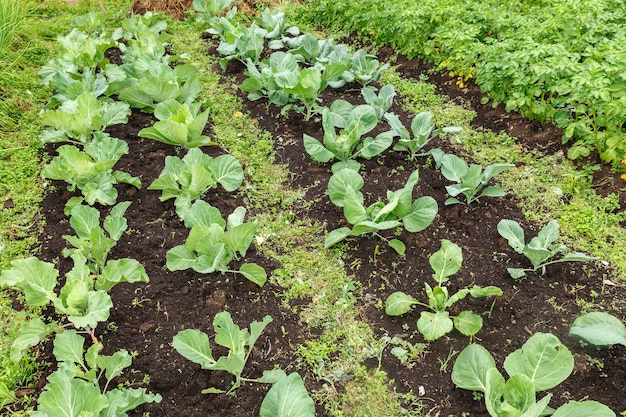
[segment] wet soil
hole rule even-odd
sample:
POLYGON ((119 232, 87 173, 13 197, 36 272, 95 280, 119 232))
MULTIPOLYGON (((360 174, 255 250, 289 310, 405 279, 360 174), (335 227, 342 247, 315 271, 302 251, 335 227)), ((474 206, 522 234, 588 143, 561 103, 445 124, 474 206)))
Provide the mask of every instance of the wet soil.
MULTIPOLYGON (((497 233, 496 224, 503 218, 519 221, 530 236, 539 228, 525 221, 513 197, 485 199, 474 205, 445 206, 447 181, 423 159, 409 162, 404 154, 390 151, 363 164, 365 204, 385 198, 386 191, 402 188, 411 172, 418 168, 421 176, 413 197, 430 195, 439 203, 439 212, 433 224, 421 233, 402 233, 399 238, 407 244, 406 256, 401 257, 376 238, 350 239, 347 266, 362 290, 357 301, 364 321, 380 336, 396 336, 411 343, 425 343, 416 330, 417 311, 398 318, 388 317, 380 307, 390 293, 401 290, 425 302, 424 282, 432 283, 428 257, 440 248, 441 239, 450 239, 463 249, 463 268, 450 280, 449 291, 475 284, 500 286, 504 295, 495 299, 463 300, 452 312, 468 309, 483 313, 484 327, 474 340, 490 349, 500 367, 507 354, 520 347, 535 332, 553 332, 575 355, 575 373, 553 391, 553 408, 571 399, 592 399, 606 404, 618 413, 626 409, 623 393, 626 380, 626 348, 592 349, 567 336, 569 326, 587 302, 624 318, 625 288, 602 284, 611 271, 601 264, 552 265, 544 276, 533 275, 522 281, 511 280, 505 268, 528 263, 513 251, 497 233)), ((138 137, 137 132, 155 121, 150 115, 134 112, 126 125, 109 128, 109 133, 128 142, 131 151, 114 167, 141 178, 143 189, 119 186, 119 200, 133 201, 126 214, 129 227, 109 258, 132 257, 144 265, 151 281, 147 284, 120 284, 111 291, 114 305, 109 321, 97 331, 107 354, 123 348, 137 353, 130 371, 119 382, 144 387, 163 396, 162 403, 143 405, 129 415, 200 417, 257 415, 268 385, 245 383, 234 396, 201 394, 206 387, 229 388, 232 378, 226 372, 204 370, 179 355, 171 346, 172 337, 180 330, 194 328, 213 334, 212 321, 216 313, 227 309, 242 328, 268 314, 274 319, 258 341, 243 376, 255 378, 276 365, 288 372, 298 370, 310 390, 320 386, 312 370, 302 366, 295 353, 297 345, 313 335, 298 321, 298 317, 281 306, 281 288, 268 284, 261 288, 237 276, 180 271, 172 273, 165 268, 165 251, 184 242, 188 232, 175 214, 172 201, 159 202, 160 193, 145 189, 162 171, 166 155, 184 156, 184 152, 160 143, 138 137)), ((302 142, 303 133, 322 138, 320 121, 304 121, 300 115, 279 116, 279 110, 263 100, 251 102, 244 99, 244 112, 250 112, 275 139, 276 162, 287 164, 293 179, 291 186, 307 189, 306 198, 315 202, 309 207, 293 207, 298 216, 326 222, 328 231, 346 225, 342 210, 332 205, 325 194, 331 167, 316 163, 306 154, 302 142)), ((471 392, 455 389, 449 377, 455 357, 471 340, 455 332, 426 346, 423 354, 411 364, 401 364, 386 348, 381 365, 400 391, 421 395, 432 416, 488 416, 483 402, 475 400, 471 392)), ((478 112, 474 125, 509 133, 526 147, 552 153, 562 149, 559 129, 531 122, 516 114, 506 113, 503 108, 480 104, 480 91, 474 85, 460 89, 453 78, 430 73, 419 61, 400 58, 396 63, 403 76, 416 78, 426 73, 442 93, 478 112)), ((41 238, 40 259, 57 261, 62 275, 72 266, 60 253, 66 244, 61 236, 72 233, 62 207, 73 194, 66 191, 64 184, 54 182, 43 203, 46 228, 41 238)), ((237 193, 211 192, 204 198, 226 215, 243 202, 237 193)), ((360 101, 358 90, 325 91, 324 105, 339 97, 355 103, 360 101)), ((252 246, 245 261, 258 263, 270 271, 280 266, 275 260, 259 257, 252 246)), ((401 108, 401 97, 397 97, 393 110, 407 126, 413 117, 401 108)), ((445 138, 438 138, 434 145, 448 152, 461 152, 445 138)), ((226 76, 243 80, 242 67, 230 64, 226 76)), ((213 156, 225 152, 216 146, 203 150, 213 156)), ((317 404, 317 416, 327 415, 321 404, 317 404)))

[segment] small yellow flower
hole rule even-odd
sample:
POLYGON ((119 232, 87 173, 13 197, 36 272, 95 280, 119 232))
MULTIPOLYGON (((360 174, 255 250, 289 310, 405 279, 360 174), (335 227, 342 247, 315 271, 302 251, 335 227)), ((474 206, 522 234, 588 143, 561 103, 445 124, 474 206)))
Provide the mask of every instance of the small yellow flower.
POLYGON ((234 116, 236 117, 240 117, 243 116, 243 113, 239 111, 235 111, 237 112, 234 112, 234 116))
POLYGON ((626 166, 626 155, 624 155, 624 156, 621 162, 620 162, 621 164, 626 166))
POLYGON ((622 180, 626 182, 626 174, 622 174, 620 177, 622 180))

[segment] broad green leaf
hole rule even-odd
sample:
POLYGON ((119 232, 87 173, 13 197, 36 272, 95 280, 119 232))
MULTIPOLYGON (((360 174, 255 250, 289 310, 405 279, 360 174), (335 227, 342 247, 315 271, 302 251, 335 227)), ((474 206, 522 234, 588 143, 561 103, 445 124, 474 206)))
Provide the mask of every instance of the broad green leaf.
POLYGON ((54 342, 53 354, 58 362, 67 362, 73 364, 79 364, 84 365, 84 344, 85 340, 83 336, 78 335, 75 330, 65 330, 64 332, 56 335, 54 342))
POLYGON ((144 266, 140 264, 137 260, 128 258, 124 258, 116 260, 111 260, 107 262, 101 273, 97 278, 94 289, 108 291, 116 285, 123 282, 133 283, 136 282, 148 282, 149 280, 146 272, 144 266))
POLYGON ((522 268, 507 268, 507 270, 512 278, 515 279, 520 279, 526 276, 526 270, 522 268))
POLYGON ((388 148, 390 147, 393 141, 393 136, 392 132, 384 132, 379 134, 373 138, 369 137, 364 139, 359 154, 364 158, 369 159, 380 154, 388 148))
POLYGON ((504 367, 509 375, 523 374, 530 378, 534 385, 537 391, 541 391, 553 388, 566 379, 572 372, 574 365, 574 360, 572 355, 568 349, 559 341, 557 337, 551 334, 541 333, 536 333, 528 339, 521 348, 512 353, 505 359, 504 367))
POLYGON ((449 317, 449 313, 446 311, 439 311, 434 313, 426 311, 422 311, 417 322, 417 327, 419 331, 424 337, 427 340, 432 341, 438 339, 453 330, 453 322, 449 317))
POLYGON ((401 226, 402 224, 401 222, 394 220, 378 222, 367 221, 363 221, 355 225, 352 230, 352 235, 357 236, 377 231, 384 230, 394 229, 401 226))
POLYGON ((506 382, 504 394, 504 402, 502 405, 502 411, 509 412, 518 412, 523 413, 525 412, 536 403, 536 398, 534 386, 531 380, 526 375, 518 374, 513 376, 506 382))
POLYGON ((87 294, 87 309, 80 314, 74 315, 68 315, 68 320, 74 324, 78 328, 96 328, 99 322, 105 322, 109 317, 110 311, 113 306, 111 298, 107 292, 103 291, 92 291, 87 294))
POLYGON ((136 409, 140 405, 147 403, 160 403, 162 399, 161 395, 157 394, 148 393, 145 388, 129 388, 117 389, 117 388, 104 393, 107 399, 108 405, 98 417, 122 417, 126 416, 125 412, 136 409))
POLYGON ((406 247, 404 243, 398 239, 392 239, 388 241, 389 246, 393 249, 400 255, 404 255, 406 251, 406 247))
POLYGON ((500 235, 506 239, 511 247, 518 253, 522 253, 525 246, 525 242, 524 231, 516 221, 506 219, 502 219, 498 224, 497 229, 500 235))
POLYGON ((173 339, 172 345, 178 353, 195 363, 200 364, 203 369, 211 369, 215 363, 209 343, 209 339, 208 335, 198 330, 192 329, 187 329, 177 333, 173 339))
POLYGON ((19 362, 28 349, 38 344, 56 330, 60 326, 56 323, 45 324, 41 318, 35 318, 22 324, 17 331, 17 337, 13 342, 10 351, 10 359, 14 362, 19 362))
POLYGON ((246 329, 241 330, 232 320, 230 313, 226 312, 221 312, 215 315, 213 322, 213 326, 216 333, 215 342, 220 345, 226 347, 231 350, 231 352, 236 354, 242 352, 245 345, 249 337, 249 335, 246 329))
POLYGON ((548 224, 541 229, 537 236, 530 241, 528 245, 533 248, 539 249, 543 249, 547 248, 559 238, 559 225, 557 220, 551 220, 548 224))
POLYGON ((502 296, 502 290, 498 287, 492 286, 482 287, 475 285, 470 289, 470 294, 475 298, 481 298, 493 296, 502 296))
POLYGON ((239 272, 245 276, 249 280, 261 287, 264 285, 267 279, 267 274, 264 268, 254 263, 244 263, 240 268, 239 272))
POLYGON ((360 191, 364 184, 363 179, 359 173, 351 169, 342 169, 332 175, 328 184, 328 194, 332 203, 339 207, 344 207, 344 200, 348 186, 349 187, 356 192, 358 199, 362 204, 363 200, 363 197, 360 191))
POLYGON ((435 272, 432 276, 434 280, 438 282, 441 285, 448 280, 448 277, 455 274, 460 270, 463 258, 461 248, 454 243, 444 238, 441 243, 441 248, 429 257, 429 262, 432 268, 435 272))
POLYGON ((544 396, 541 400, 529 407, 526 412, 525 412, 519 417, 537 417, 544 416, 548 414, 550 409, 548 405, 551 398, 553 394, 549 394, 544 396))
POLYGON ((409 213, 405 216, 402 219, 405 229, 410 232, 418 232, 423 230, 429 226, 432 223, 436 216, 438 211, 438 206, 436 201, 431 196, 426 196, 416 199, 412 205, 409 213))
POLYGON ((280 369, 274 369, 270 370, 263 371, 262 377, 255 379, 255 381, 261 383, 268 383, 273 384, 286 377, 286 373, 280 369))
POLYGON ((490 416, 495 417, 502 417, 502 399, 505 389, 505 379, 496 367, 487 369, 486 376, 485 405, 490 416))
POLYGON ((358 194, 349 185, 346 190, 343 203, 344 203, 343 209, 346 220, 351 224, 355 225, 368 219, 368 217, 365 208, 363 205, 361 200, 362 196, 358 194))
POLYGON ((257 340, 268 324, 274 320, 268 315, 264 316, 262 321, 253 321, 250 325, 250 336, 246 344, 251 348, 253 347, 257 340))
POLYGON ((466 175, 468 174, 469 169, 468 165, 465 161, 453 154, 445 154, 441 160, 441 172, 444 177, 449 180, 454 182, 461 183, 466 175))
POLYGON ((98 387, 86 381, 73 378, 69 371, 59 370, 47 377, 49 382, 40 396, 38 402, 38 411, 44 413, 49 417, 75 417, 98 416, 100 412, 107 406, 107 401, 105 396, 101 394, 98 387))
POLYGON ((589 343, 598 346, 607 346, 619 344, 626 345, 626 326, 622 323, 620 319, 606 312, 592 312, 583 315, 577 318, 570 329, 569 334, 580 337, 589 343))
POLYGON ((482 183, 485 184, 494 176, 516 166, 513 164, 491 164, 484 169, 482 176, 482 183))
POLYGON ((231 155, 222 155, 212 159, 209 163, 208 166, 214 177, 214 181, 222 185, 225 190, 231 192, 236 190, 242 183, 244 178, 243 170, 237 159, 231 155))
POLYGON ((474 391, 486 392, 487 388, 487 371, 490 369, 497 369, 494 359, 487 349, 477 344, 470 344, 459 354, 453 367, 451 376, 454 384, 461 388, 474 391))
POLYGON ((242 257, 244 257, 250 245, 254 238, 254 234, 258 228, 258 223, 256 221, 241 224, 222 234, 221 240, 229 249, 233 253, 239 252, 242 257))
POLYGON ((26 303, 31 306, 44 306, 48 304, 53 294, 52 292, 57 283, 58 272, 51 263, 41 261, 33 256, 25 259, 19 259, 11 262, 11 268, 3 271, 0 275, 0 285, 5 286, 17 287, 23 290, 26 298, 26 303))
POLYGON ((385 311, 387 315, 394 316, 398 316, 406 313, 410 311, 413 305, 419 302, 414 298, 408 295, 403 292, 395 292, 389 295, 385 303, 385 311))
POLYGON ((306 134, 303 134, 304 147, 307 153, 315 160, 319 162, 324 163, 328 162, 334 158, 335 154, 326 148, 321 142, 314 138, 306 134))
POLYGON ((600 259, 597 257, 592 257, 580 252, 567 252, 561 259, 561 261, 567 262, 576 261, 581 261, 583 262, 595 260, 600 259))
POLYGON ((283 378, 272 386, 262 403, 260 411, 260 417, 315 417, 315 404, 309 395, 299 374, 294 372, 288 376, 283 378))
POLYGON ((179 245, 169 250, 166 254, 166 264, 167 268, 171 271, 185 270, 191 268, 197 259, 197 255, 185 245, 179 245))
POLYGON ((470 311, 462 311, 458 316, 453 319, 455 328, 460 332, 466 336, 472 336, 476 334, 482 328, 483 322, 482 317, 470 311))
POLYGON ((558 408, 551 417, 591 417, 589 416, 598 417, 615 417, 616 415, 610 408, 605 405, 595 401, 584 401, 580 402, 574 401, 570 401, 558 408))
POLYGON ((100 220, 99 222, 100 215, 97 209, 88 206, 80 205, 71 210, 70 224, 78 237, 85 240, 89 240, 93 230, 100 227, 100 220))
POLYGON ((228 216, 226 224, 226 230, 230 230, 237 226, 243 224, 245 219, 246 211, 245 207, 239 206, 228 216))
POLYGON ((352 234, 352 230, 346 227, 342 227, 329 232, 325 239, 324 246, 325 248, 329 248, 341 241, 352 234))
POLYGON ((497 186, 490 186, 488 187, 487 187, 481 192, 480 197, 502 197, 506 195, 504 191, 504 190, 497 186))
POLYGON ((201 225, 207 227, 211 226, 213 224, 217 224, 224 229, 226 223, 222 217, 220 211, 205 201, 201 200, 196 200, 192 205, 190 210, 187 211, 184 218, 186 228, 191 228, 196 225, 201 225))
POLYGON ((114 378, 122 374, 123 370, 131 366, 132 362, 132 356, 124 349, 122 349, 109 356, 98 356, 96 360, 97 365, 100 370, 104 370, 107 381, 110 381, 114 378))

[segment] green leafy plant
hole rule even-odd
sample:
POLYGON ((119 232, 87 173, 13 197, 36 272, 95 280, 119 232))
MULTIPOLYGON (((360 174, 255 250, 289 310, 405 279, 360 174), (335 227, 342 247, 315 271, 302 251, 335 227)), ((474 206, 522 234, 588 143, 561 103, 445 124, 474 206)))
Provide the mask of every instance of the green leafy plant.
POLYGON ((238 271, 228 269, 228 264, 239 256, 244 257, 254 238, 258 225, 257 221, 244 223, 246 209, 238 206, 225 222, 218 210, 202 200, 198 200, 192 206, 185 217, 185 226, 192 228, 184 244, 174 247, 166 253, 167 268, 173 271, 191 268, 200 273, 225 272, 239 273, 261 287, 266 282, 267 276, 265 270, 260 266, 254 263, 243 263, 238 271))
POLYGON ((411 124, 411 129, 413 138, 395 113, 387 113, 383 115, 392 128, 393 133, 400 138, 392 150, 403 152, 409 152, 409 161, 413 161, 417 156, 427 155, 431 152, 420 152, 430 141, 442 133, 458 133, 463 129, 459 127, 447 127, 440 129, 434 129, 432 122, 432 113, 428 112, 421 112, 414 117, 411 124))
POLYGON ((58 38, 59 49, 60 49, 58 56, 51 60, 43 66, 39 72, 41 78, 44 85, 48 86, 54 80, 57 75, 67 73, 75 75, 80 79, 82 72, 91 72, 96 68, 103 68, 110 62, 105 56, 105 52, 111 48, 120 45, 109 36, 102 34, 96 35, 83 32, 75 27, 69 34, 58 38))
MULTIPOLYGON (((131 64, 124 64, 120 67, 124 72, 124 76, 116 76, 114 86, 108 90, 108 94, 117 94, 119 99, 125 101, 132 107, 148 112, 154 112, 157 104, 170 100, 174 100, 191 107, 201 91, 201 86, 198 69, 190 64, 177 65, 173 69, 166 63, 156 62, 149 65, 138 65, 138 61, 131 64)), ((108 67, 110 74, 113 75, 112 68, 108 67)))
POLYGON ((68 257, 78 253, 90 261, 90 269, 95 275, 103 272, 107 264, 107 258, 111 250, 117 243, 127 228, 127 221, 124 215, 131 202, 121 202, 111 208, 110 214, 105 217, 102 227, 100 224, 100 212, 95 208, 83 205, 77 205, 70 210, 70 224, 77 235, 64 235, 63 238, 74 247, 63 249, 63 255, 68 257))
POLYGON ((597 346, 610 346, 618 344, 626 346, 626 327, 620 319, 606 312, 592 312, 584 314, 576 319, 570 328, 569 335, 578 337, 590 344, 597 346))
POLYGON ((355 80, 364 85, 366 85, 371 82, 375 82, 379 80, 382 72, 390 66, 387 64, 382 64, 372 55, 367 54, 364 49, 360 49, 352 55, 351 70, 355 77, 355 80))
POLYGON ((374 137, 362 137, 377 127, 378 121, 375 109, 368 105, 361 105, 353 107, 348 102, 342 102, 349 105, 338 109, 332 106, 322 110, 322 124, 324 132, 324 137, 322 142, 306 134, 303 138, 306 152, 316 161, 325 163, 335 159, 339 161, 333 164, 332 169, 335 173, 344 168, 348 168, 358 171, 361 165, 355 159, 361 157, 368 159, 380 154, 392 144, 394 134, 390 131, 381 133, 374 137), (340 129, 338 135, 336 129, 340 129))
POLYGON ((282 377, 270 388, 261 405, 260 413, 260 417, 315 417, 315 405, 312 399, 309 395, 299 374, 294 372, 286 376, 282 377))
POLYGON ((85 339, 72 330, 66 330, 55 337, 53 352, 59 364, 57 370, 48 376, 48 383, 39 397, 37 411, 32 415, 41 417, 86 415, 104 417, 114 416, 127 417, 127 412, 145 403, 159 403, 162 399, 160 395, 147 392, 145 388, 128 388, 122 385, 109 389, 110 383, 132 364, 132 356, 123 349, 109 356, 101 355, 98 350, 102 347, 95 343, 85 351, 84 346, 85 339), (103 375, 105 382, 101 382, 103 375))
MULTIPOLYGON (((41 261, 34 257, 12 261, 10 269, 4 270, 0 276, 0 286, 18 288, 24 292, 26 304, 31 307, 44 307, 52 303, 57 314, 64 316, 76 328, 83 329, 93 336, 98 323, 106 321, 113 305, 108 291, 121 282, 149 282, 144 268, 135 260, 126 258, 109 262, 100 274, 94 275, 87 263, 87 259, 81 253, 73 253, 71 257, 75 265, 65 276, 65 282, 58 293, 53 292, 58 285, 58 272, 51 263, 41 261)), ((36 318, 21 325, 18 331, 18 336, 12 344, 10 356, 13 361, 18 362, 28 348, 36 345, 61 327, 68 325, 52 321, 46 323, 42 318, 36 318)))
POLYGON ((41 141, 45 143, 71 141, 86 143, 92 140, 94 132, 101 132, 104 128, 117 124, 126 123, 131 112, 128 104, 107 99, 99 100, 95 93, 90 91, 85 91, 77 96, 75 100, 66 100, 56 109, 44 111, 40 123, 53 128, 44 130, 40 136, 41 141))
POLYGON ((385 115, 393 103, 393 100, 395 96, 395 90, 394 85, 388 84, 381 87, 377 94, 376 91, 373 87, 364 87, 361 89, 361 93, 366 103, 376 110, 377 120, 382 120, 385 115))
POLYGON ((255 64, 259 62, 260 56, 264 49, 265 36, 267 35, 267 31, 254 23, 249 26, 241 24, 234 25, 231 21, 228 25, 224 25, 221 34, 221 40, 217 50, 224 58, 220 58, 220 65, 225 72, 228 63, 233 60, 237 60, 245 64, 249 60, 255 64))
POLYGON ((215 332, 215 343, 228 349, 228 354, 215 359, 209 340, 209 336, 204 332, 194 329, 183 330, 174 336, 172 344, 178 353, 189 360, 200 365, 204 369, 215 371, 225 371, 231 374, 235 378, 228 391, 213 387, 207 388, 201 392, 210 394, 233 393, 245 382, 264 383, 274 384, 262 402, 259 417, 315 417, 315 404, 309 395, 299 374, 295 373, 287 375, 281 369, 265 370, 260 378, 248 378, 242 376, 246 365, 256 342, 266 327, 273 319, 269 316, 265 316, 261 322, 253 321, 250 325, 250 329, 242 329, 233 322, 231 315, 227 312, 220 312, 213 318, 213 328, 215 332))
POLYGON ((69 209, 85 201, 92 206, 96 202, 105 205, 115 205, 118 193, 114 186, 118 183, 126 183, 141 189, 141 180, 125 172, 112 169, 119 159, 128 152, 128 145, 124 141, 94 132, 94 140, 85 145, 83 151, 72 145, 64 145, 58 148, 58 153, 49 164, 45 165, 41 173, 42 177, 55 180, 63 180, 70 184, 67 188, 71 192, 77 189, 81 190, 83 197, 72 197, 68 203, 69 209))
POLYGON ((216 188, 219 184, 227 191, 231 192, 237 189, 243 181, 243 170, 237 159, 230 155, 222 155, 214 158, 205 154, 199 148, 191 148, 182 159, 172 156, 165 157, 165 166, 157 179, 149 186, 147 190, 161 190, 162 194, 159 200, 164 201, 174 198, 176 211, 180 218, 184 220, 187 212, 191 207, 192 203, 201 197, 211 188, 216 188))
POLYGON ((173 99, 169 99, 155 105, 154 114, 158 121, 153 126, 139 130, 138 136, 144 137, 162 142, 167 144, 189 148, 212 145, 216 144, 207 136, 201 135, 208 120, 209 111, 200 112, 201 104, 196 102, 188 104, 179 102, 173 99))
POLYGON ((436 201, 431 196, 422 196, 413 201, 412 194, 413 190, 419 179, 418 171, 413 172, 402 189, 395 191, 387 191, 387 204, 380 201, 374 203, 367 207, 363 203, 364 199, 360 190, 364 184, 362 177, 354 170, 346 168, 334 174, 329 181, 328 192, 330 200, 336 205, 343 208, 345 218, 353 227, 341 227, 330 232, 325 239, 325 248, 330 247, 350 236, 358 236, 371 233, 383 239, 398 253, 402 255, 405 251, 405 244, 397 238, 389 240, 380 235, 380 231, 402 227, 409 232, 418 232, 423 230, 431 224, 437 214, 438 208, 436 201))
MULTIPOLYGON (((225 10, 229 7, 233 0, 193 0, 193 6, 195 11, 198 12, 196 19, 201 22, 209 23, 210 26, 213 26, 218 18, 217 16, 221 14, 225 10)), ((232 13, 233 15, 236 11, 235 7, 232 13)))
POLYGON ((286 16, 284 12, 277 8, 269 9, 271 8, 265 8, 259 17, 257 17, 256 22, 266 31, 265 38, 268 39, 272 39, 268 46, 272 49, 281 49, 284 45, 281 39, 278 39, 285 33, 294 36, 299 35, 300 31, 296 26, 291 26, 286 23, 286 16))
POLYGON ((323 66, 317 66, 301 69, 295 55, 279 51, 271 54, 269 58, 261 62, 258 68, 250 59, 247 63, 247 72, 248 78, 241 84, 240 89, 248 94, 248 99, 254 101, 266 96, 272 104, 283 107, 280 113, 285 114, 290 111, 294 110, 304 115, 306 121, 320 111, 319 98, 321 92, 345 72, 346 68, 343 64, 333 63, 323 66))
POLYGON ((54 85, 55 93, 45 107, 47 109, 54 109, 64 102, 70 100, 76 100, 80 94, 87 92, 92 93, 97 97, 106 94, 109 87, 108 79, 101 73, 95 74, 91 71, 86 71, 79 75, 73 74, 66 72, 60 72, 54 75, 52 79, 52 84, 54 85))
POLYGON ((451 276, 460 270, 462 262, 462 249, 453 242, 443 239, 440 250, 430 256, 429 261, 434 273, 432 277, 438 283, 434 288, 425 282, 425 291, 428 297, 428 304, 422 302, 403 292, 394 292, 386 299, 385 310, 388 315, 396 316, 407 313, 416 305, 429 309, 431 311, 422 311, 417 322, 417 328, 426 340, 434 340, 438 339, 455 328, 465 336, 474 336, 482 327, 483 322, 481 316, 469 310, 462 311, 456 316, 450 316, 448 309, 468 295, 477 298, 503 295, 501 289, 494 286, 482 287, 475 285, 470 288, 463 288, 451 296, 445 285, 451 276))
POLYGON ((242 376, 246 364, 253 351, 254 345, 265 328, 273 319, 269 316, 265 316, 261 322, 253 321, 250 325, 250 331, 246 328, 242 329, 233 322, 231 315, 227 312, 220 312, 213 318, 213 328, 215 332, 215 343, 228 349, 228 354, 215 359, 209 341, 209 337, 206 333, 193 329, 189 329, 178 332, 174 337, 172 344, 176 351, 188 360, 198 364, 204 369, 215 371, 219 370, 228 372, 235 377, 230 389, 226 391, 212 387, 205 389, 202 393, 232 393, 244 382, 255 382, 272 383, 277 381, 285 372, 278 370, 264 371, 262 378, 252 379, 246 378, 242 376))
POLYGON ((483 170, 482 166, 475 164, 469 166, 465 161, 453 154, 445 154, 440 160, 442 175, 448 180, 457 182, 457 184, 446 186, 446 190, 451 197, 446 200, 444 204, 448 205, 462 203, 456 197, 462 194, 465 198, 465 203, 470 204, 474 202, 478 202, 481 197, 501 197, 505 195, 504 191, 498 186, 486 186, 492 177, 515 166, 512 164, 493 164, 488 166, 483 170))
POLYGON ((504 362, 504 368, 510 377, 507 381, 497 368, 493 357, 485 348, 477 344, 468 345, 458 356, 452 371, 452 380, 456 386, 465 389, 484 393, 485 405, 490 416, 497 417, 512 415, 527 417, 537 417, 550 414, 554 417, 583 416, 615 417, 614 413, 606 406, 595 401, 569 402, 555 410, 548 407, 552 394, 547 394, 537 402, 536 394, 555 387, 566 379, 571 373, 574 367, 574 358, 568 349, 552 334, 536 333, 519 349, 507 356, 504 362))
POLYGON ((524 231, 516 221, 504 219, 499 222, 497 227, 499 234, 507 240, 509 244, 517 253, 522 254, 531 262, 533 268, 506 268, 512 278, 518 279, 526 276, 526 272, 536 272, 540 269, 542 274, 545 274, 547 266, 555 263, 575 261, 589 261, 599 259, 582 253, 569 251, 565 245, 555 243, 560 237, 558 220, 552 220, 544 227, 540 231, 537 236, 531 239, 529 243, 525 243, 524 231), (560 253, 564 253, 562 257, 554 260, 549 260, 560 253))

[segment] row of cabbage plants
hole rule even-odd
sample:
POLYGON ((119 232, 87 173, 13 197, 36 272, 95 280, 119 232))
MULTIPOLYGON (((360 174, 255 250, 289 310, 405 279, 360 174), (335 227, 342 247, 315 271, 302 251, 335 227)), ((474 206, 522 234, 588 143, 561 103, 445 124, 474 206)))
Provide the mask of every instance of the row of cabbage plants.
MULTIPOLYGON (((262 98, 282 108, 281 115, 296 109, 307 120, 316 115, 321 120, 324 136, 322 141, 305 134, 303 138, 305 150, 316 162, 332 163, 327 193, 331 202, 342 209, 350 226, 328 232, 325 244, 327 248, 349 237, 373 234, 385 241, 399 254, 404 255, 406 249, 402 240, 383 236, 402 228, 410 232, 420 232, 431 224, 438 210, 436 200, 426 195, 413 200, 413 190, 419 179, 418 171, 413 172, 402 189, 387 192, 387 201, 378 201, 366 207, 361 190, 365 182, 359 172, 363 166, 357 159, 369 159, 389 149, 408 153, 408 159, 430 156, 445 178, 456 184, 445 187, 450 197, 444 204, 473 203, 484 197, 504 197, 503 189, 487 183, 497 174, 514 166, 509 164, 494 164, 484 168, 478 165, 470 165, 460 158, 436 148, 426 149, 426 145, 438 134, 455 134, 459 128, 450 127, 435 130, 429 113, 417 114, 411 124, 411 131, 404 127, 398 116, 388 112, 396 92, 391 84, 377 88, 366 85, 379 79, 378 72, 386 67, 360 50, 352 54, 348 46, 305 34, 285 23, 281 12, 266 9, 249 27, 235 22, 235 7, 219 18, 219 13, 230 5, 229 1, 198 0, 194 3, 201 19, 209 25, 208 32, 218 37, 220 43, 218 49, 229 60, 237 59, 246 65, 248 77, 240 87, 252 101, 262 98), (342 99, 324 106, 320 98, 321 89, 341 87, 355 81, 361 82, 364 105, 354 105, 342 99), (258 37, 253 57, 235 53, 246 49, 229 45, 249 44, 251 34, 258 37), (366 136, 385 120, 390 129, 374 137, 366 136), (356 56, 366 56, 364 66, 350 66, 356 56), (355 68, 371 68, 368 78, 360 78, 355 68), (262 60, 264 37, 268 38, 269 57, 262 60), (305 91, 310 92, 308 101, 304 99, 305 91), (224 28, 239 28, 229 32, 224 28)), ((528 416, 550 415, 562 416, 580 413, 587 415, 616 416, 609 408, 595 401, 571 401, 555 410, 549 407, 550 393, 537 402, 536 393, 554 388, 573 372, 573 355, 554 335, 538 333, 529 339, 523 347, 508 357, 504 365, 510 377, 508 383, 497 369, 493 359, 486 349, 477 344, 470 344, 457 359, 452 375, 453 382, 459 387, 484 393, 487 408, 491 416, 514 414, 528 416)), ((449 294, 446 283, 460 269, 463 257, 461 247, 444 239, 440 249, 429 258, 436 286, 424 283, 427 303, 401 292, 391 294, 384 305, 386 313, 393 316, 402 315, 416 306, 423 308, 416 329, 428 340, 436 340, 454 329, 467 336, 475 336, 482 327, 482 316, 467 309, 453 318, 446 310, 469 295, 478 298, 502 295, 501 289, 496 286, 463 288, 454 294, 449 294)), ((533 268, 508 268, 512 278, 521 279, 528 273, 545 273, 546 266, 554 262, 587 261, 595 259, 556 243, 559 237, 558 224, 554 219, 526 244, 523 228, 513 221, 504 219, 498 225, 499 234, 507 240, 513 250, 526 256, 533 268)), ((594 319, 582 317, 577 325, 613 326, 619 338, 625 330, 613 318, 603 315, 594 319)))

